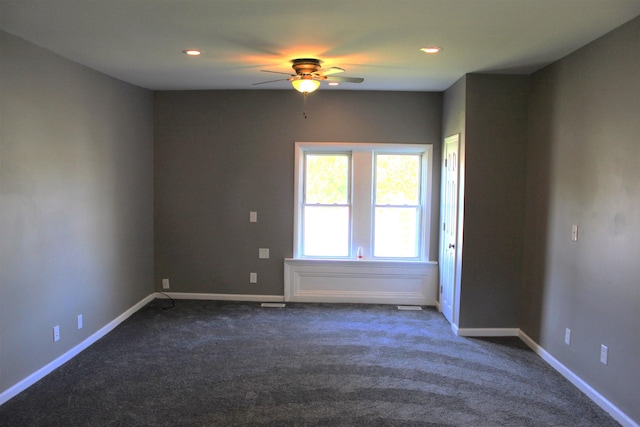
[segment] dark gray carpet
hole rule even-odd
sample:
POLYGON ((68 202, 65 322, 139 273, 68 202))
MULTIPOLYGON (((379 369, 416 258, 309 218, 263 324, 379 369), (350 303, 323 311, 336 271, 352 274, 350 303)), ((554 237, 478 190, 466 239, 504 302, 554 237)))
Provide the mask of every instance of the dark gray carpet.
POLYGON ((615 421, 525 346, 518 338, 474 339, 454 337, 446 320, 436 310, 402 311, 391 305, 288 304, 286 308, 261 308, 259 304, 200 301, 176 301, 175 309, 163 310, 170 302, 157 299, 127 320, 115 330, 55 372, 0 407, 0 426, 231 426, 236 425, 315 426, 617 426, 615 421))

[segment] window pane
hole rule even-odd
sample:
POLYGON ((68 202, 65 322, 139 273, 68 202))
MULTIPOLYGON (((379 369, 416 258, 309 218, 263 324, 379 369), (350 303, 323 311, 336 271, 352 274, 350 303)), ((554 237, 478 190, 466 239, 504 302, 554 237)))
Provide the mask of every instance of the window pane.
POLYGON ((417 257, 418 229, 417 217, 418 213, 418 208, 375 208, 374 253, 374 257, 417 257))
POLYGON ((348 204, 349 165, 349 155, 336 155, 306 154, 305 193, 305 204, 348 204))
POLYGON ((303 254, 306 256, 348 256, 349 252, 349 207, 304 206, 304 228, 303 232, 304 243, 303 254))
POLYGON ((378 154, 376 158, 376 205, 418 205, 420 197, 420 171, 421 155, 396 155, 378 154))

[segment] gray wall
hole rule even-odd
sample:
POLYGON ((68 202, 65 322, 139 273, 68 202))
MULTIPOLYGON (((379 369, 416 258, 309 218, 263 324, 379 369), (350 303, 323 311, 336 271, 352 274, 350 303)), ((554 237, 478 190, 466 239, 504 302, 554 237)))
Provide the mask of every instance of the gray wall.
POLYGON ((283 295, 283 258, 293 256, 293 212, 294 142, 325 141, 422 143, 434 145, 434 184, 430 252, 432 260, 437 258, 442 94, 430 93, 344 91, 325 89, 309 95, 306 120, 303 116, 303 96, 295 91, 200 91, 156 92, 155 97, 155 288, 161 290, 161 278, 170 278, 172 291, 178 292, 283 295), (271 259, 257 259, 259 247, 270 248, 271 259), (258 211, 258 223, 248 223, 249 210, 258 211), (258 284, 248 284, 250 272, 258 272, 258 284))
POLYGON ((152 157, 152 93, 123 83, 71 62, 8 34, 0 31, 0 273, 0 393, 78 344, 153 291, 152 157), (52 331, 53 325, 61 325, 61 340, 53 344, 52 331), (75 320, 80 312, 84 318, 84 328, 78 331, 75 320))
POLYGON ((638 422, 640 417, 640 275, 640 19, 636 19, 569 56, 533 75, 531 104, 529 118, 530 128, 527 156, 528 168, 524 290, 521 305, 521 328, 555 357, 638 422), (609 345, 609 365, 605 366, 599 362, 600 344, 609 345), (563 344, 564 332, 567 327, 573 329, 571 346, 563 344), (579 241, 571 242, 571 224, 579 224, 579 241))
POLYGON ((515 76, 468 74, 447 90, 444 97, 444 136, 461 133, 460 154, 460 189, 456 291, 459 295, 459 313, 455 317, 460 328, 517 328, 522 269, 525 172, 525 158, 528 76, 515 76))
MULTIPOLYGON (((434 207, 439 204, 441 137, 461 132, 461 145, 464 227, 461 231, 461 327, 519 327, 552 355, 636 420, 640 420, 639 394, 640 314, 640 142, 640 17, 527 79, 503 76, 467 75, 443 94, 321 91, 310 96, 306 121, 302 116, 302 96, 294 91, 205 91, 152 93, 115 80, 68 61, 0 31, 0 392, 75 346, 153 290, 161 290, 160 278, 171 278, 171 291, 282 295, 283 258, 292 256, 294 141, 351 141, 425 143, 434 144, 434 207), (609 366, 598 363, 600 343, 610 346, 609 366), (54 345, 50 332, 55 324, 61 325, 62 340, 54 345), (258 247, 270 247, 271 260, 257 260, 258 247), (580 225, 580 241, 570 242, 571 223, 580 225), (565 326, 573 329, 572 346, 563 344, 565 326), (78 331, 74 324, 78 313, 84 314, 85 328, 78 331), (260 273, 257 286, 247 283, 250 270, 260 273), (258 210, 259 223, 249 224, 248 211, 258 210)), ((430 258, 437 259, 438 211, 432 211, 430 258)))
POLYGON ((519 298, 521 289, 524 211, 526 131, 527 127, 527 76, 487 75, 469 74, 466 83, 466 108, 464 226, 460 307, 460 327, 488 328, 517 328, 519 319, 519 298))

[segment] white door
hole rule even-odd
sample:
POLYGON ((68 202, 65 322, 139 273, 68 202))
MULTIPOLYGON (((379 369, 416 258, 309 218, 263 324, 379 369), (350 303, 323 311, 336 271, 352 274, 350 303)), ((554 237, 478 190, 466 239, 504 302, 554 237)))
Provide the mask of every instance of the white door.
POLYGON ((443 314, 449 322, 454 323, 454 308, 455 288, 457 226, 458 191, 459 133, 452 136, 445 138, 443 150, 442 177, 441 208, 440 266, 440 303, 443 314))

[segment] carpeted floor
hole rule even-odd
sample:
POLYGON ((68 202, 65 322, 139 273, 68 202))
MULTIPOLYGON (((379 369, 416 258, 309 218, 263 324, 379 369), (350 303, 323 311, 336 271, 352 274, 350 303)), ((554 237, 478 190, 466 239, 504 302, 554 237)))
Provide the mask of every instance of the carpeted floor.
POLYGON ((400 311, 393 305, 287 304, 286 308, 262 308, 258 303, 243 303, 179 300, 173 309, 163 310, 170 302, 156 299, 101 340, 38 383, 0 407, 0 426, 25 426, 407 426, 618 426, 616 422, 524 345, 518 338, 476 339, 454 337, 446 320, 436 310, 400 311))

